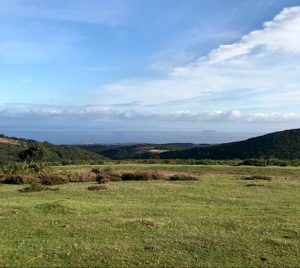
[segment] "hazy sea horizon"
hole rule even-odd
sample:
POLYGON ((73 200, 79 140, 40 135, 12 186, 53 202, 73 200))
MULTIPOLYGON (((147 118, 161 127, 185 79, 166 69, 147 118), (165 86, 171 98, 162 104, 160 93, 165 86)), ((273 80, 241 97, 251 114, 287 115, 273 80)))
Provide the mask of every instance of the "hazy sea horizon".
POLYGON ((93 144, 97 143, 102 144, 129 143, 185 143, 208 144, 214 144, 239 141, 260 135, 264 133, 234 132, 221 132, 212 130, 196 131, 119 131, 102 131, 80 130, 65 130, 67 131, 59 130, 60 131, 52 130, 6 130, 1 132, 1 134, 14 137, 38 140, 42 142, 47 141, 56 144, 93 144))

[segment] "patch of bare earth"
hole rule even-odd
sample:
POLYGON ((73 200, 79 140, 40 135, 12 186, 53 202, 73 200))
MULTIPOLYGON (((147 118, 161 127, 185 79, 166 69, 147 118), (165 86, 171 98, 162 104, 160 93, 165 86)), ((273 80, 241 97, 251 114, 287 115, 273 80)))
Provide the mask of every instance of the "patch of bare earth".
POLYGON ((18 145, 21 143, 19 142, 18 141, 6 138, 0 137, 0 143, 5 144, 18 145))

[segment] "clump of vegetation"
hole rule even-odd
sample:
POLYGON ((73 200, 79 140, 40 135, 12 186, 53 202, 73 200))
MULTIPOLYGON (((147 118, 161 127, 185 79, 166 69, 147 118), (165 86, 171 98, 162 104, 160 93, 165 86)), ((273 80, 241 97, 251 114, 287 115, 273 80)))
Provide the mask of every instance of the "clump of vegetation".
POLYGON ((91 191, 97 191, 109 189, 108 188, 106 185, 102 184, 99 185, 93 185, 88 187, 88 190, 91 191))
POLYGON ((266 186, 264 184, 260 184, 250 183, 252 184, 247 184, 244 186, 249 187, 261 187, 266 186))
POLYGON ((3 174, 7 175, 24 174, 28 174, 32 173, 30 169, 30 166, 26 164, 14 163, 10 163, 8 164, 2 164, 0 167, 0 173, 3 174))
POLYGON ((91 171, 93 173, 98 174, 102 171, 98 168, 93 168, 91 171))
POLYGON ((7 163, 5 164, 0 164, 0 174, 5 175, 22 175, 35 174, 47 170, 47 166, 45 164, 37 163, 39 164, 35 164, 15 163, 7 163))
POLYGON ((39 178, 40 183, 44 185, 57 185, 64 184, 68 183, 68 179, 65 176, 57 174, 45 173, 41 173, 43 174, 39 174, 38 178, 39 178))
POLYGON ((198 179, 198 177, 194 175, 187 173, 179 173, 174 175, 173 175, 168 179, 171 181, 197 181, 198 179))
POLYGON ((159 171, 137 171, 135 172, 129 172, 122 174, 122 175, 121 179, 124 181, 143 181, 154 180, 165 179, 165 177, 166 177, 164 173, 159 171))
POLYGON ((112 181, 120 181, 121 179, 121 178, 120 174, 113 172, 111 168, 110 169, 109 167, 102 170, 98 170, 98 169, 93 171, 95 174, 96 172, 96 180, 99 184, 103 184, 112 181))
POLYGON ((68 174, 67 176, 67 180, 70 182, 92 182, 96 181, 96 174, 89 172, 84 172, 80 173, 76 173, 68 174))
POLYGON ((35 182, 38 180, 33 177, 28 175, 10 175, 3 177, 2 182, 2 183, 7 184, 12 184, 19 185, 29 183, 35 182))
POLYGON ((21 151, 18 155, 21 161, 22 161, 25 163, 29 163, 38 162, 43 160, 47 153, 44 147, 38 144, 34 144, 36 145, 31 146, 27 149, 23 151, 21 151))
POLYGON ((283 167, 288 166, 295 166, 299 165, 299 161, 295 161, 279 159, 247 159, 243 161, 238 165, 253 166, 258 166, 262 167, 269 166, 279 166, 283 167))
POLYGON ((166 179, 166 174, 162 171, 147 171, 148 176, 150 176, 150 179, 153 180, 161 180, 166 179))
POLYGON ((252 181, 256 180, 271 181, 272 179, 272 177, 263 175, 252 175, 254 176, 250 176, 242 178, 242 180, 252 181))
POLYGON ((56 191, 60 189, 58 188, 51 188, 46 186, 39 183, 32 183, 31 185, 20 190, 19 191, 23 193, 29 192, 33 192, 50 191, 56 191))

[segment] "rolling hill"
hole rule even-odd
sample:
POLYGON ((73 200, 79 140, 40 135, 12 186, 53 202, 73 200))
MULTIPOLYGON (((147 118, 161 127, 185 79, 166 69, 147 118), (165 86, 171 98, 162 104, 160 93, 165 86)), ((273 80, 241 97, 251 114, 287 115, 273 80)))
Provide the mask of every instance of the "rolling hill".
POLYGON ((159 155, 165 152, 174 151, 178 151, 192 148, 196 146, 206 146, 204 145, 197 145, 190 143, 171 143, 169 144, 120 144, 104 145, 100 144, 82 145, 77 145, 78 147, 97 153, 106 157, 114 160, 137 159, 144 159, 159 158, 159 155))
POLYGON ((195 159, 199 160, 204 159, 220 160, 241 159, 282 159, 287 160, 300 159, 300 129, 294 129, 285 131, 277 132, 254 138, 249 139, 244 141, 215 145, 185 143, 157 144, 125 144, 105 145, 97 144, 69 146, 71 145, 54 145, 47 142, 38 142, 38 141, 7 137, 0 134, 0 161, 13 161, 20 160, 19 156, 21 152, 33 146, 39 146, 45 153, 42 161, 49 162, 60 162, 69 160, 76 161, 101 160, 105 158, 109 158, 115 160, 138 159, 195 159))
POLYGON ((300 129, 293 129, 269 134, 239 142, 215 145, 204 147, 195 147, 190 149, 178 151, 171 151, 160 154, 160 158, 167 159, 212 159, 216 160, 227 159, 283 159, 291 160, 296 159, 300 159, 300 129))
POLYGON ((39 147, 43 152, 43 156, 42 161, 47 162, 77 161, 81 161, 98 160, 104 159, 104 157, 98 154, 79 148, 73 146, 63 145, 54 145, 47 142, 40 142, 33 140, 24 139, 8 137, 0 134, 0 161, 16 161, 20 160, 19 154, 31 147, 39 147))

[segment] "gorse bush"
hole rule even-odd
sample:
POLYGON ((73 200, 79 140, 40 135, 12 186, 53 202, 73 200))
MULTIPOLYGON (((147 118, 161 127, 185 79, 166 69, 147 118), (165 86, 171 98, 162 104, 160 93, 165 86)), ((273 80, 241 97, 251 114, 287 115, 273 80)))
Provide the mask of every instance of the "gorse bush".
POLYGON ((147 171, 147 173, 150 178, 150 180, 161 180, 166 179, 166 174, 162 171, 147 171))
POLYGON ((96 176, 96 180, 99 184, 104 183, 111 181, 120 181, 121 179, 121 178, 120 174, 112 172, 113 171, 105 170, 101 170, 96 176))
POLYGON ((91 171, 93 173, 98 174, 102 171, 98 168, 93 168, 91 171))
POLYGON ((96 174, 96 180, 99 184, 103 184, 108 182, 111 181, 120 181, 121 179, 120 175, 117 173, 115 173, 113 172, 111 167, 107 167, 103 169, 95 168, 94 168, 90 171, 95 174, 96 174))
POLYGON ((36 182, 38 181, 38 179, 28 175, 16 175, 12 174, 14 175, 8 175, 2 179, 2 183, 7 184, 16 184, 14 185, 26 184, 36 182))
POLYGON ((59 174, 43 173, 44 174, 39 174, 38 177, 41 184, 46 185, 56 185, 65 184, 69 182, 66 176, 60 175, 59 174))
POLYGON ((122 177, 121 177, 123 181, 141 181, 154 180, 165 179, 165 177, 166 177, 164 173, 160 171, 136 171, 134 172, 129 172, 122 174, 122 177))
POLYGON ((89 172, 83 172, 81 173, 74 173, 66 175, 66 177, 69 182, 92 182, 96 181, 96 174, 89 172))

